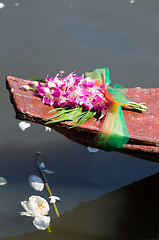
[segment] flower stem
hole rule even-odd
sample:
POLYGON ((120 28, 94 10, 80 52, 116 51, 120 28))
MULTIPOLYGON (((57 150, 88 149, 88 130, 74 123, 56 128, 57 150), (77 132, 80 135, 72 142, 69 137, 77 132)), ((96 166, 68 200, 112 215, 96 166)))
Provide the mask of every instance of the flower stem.
MULTIPOLYGON (((55 203, 54 202, 52 203, 56 214, 59 219, 60 215, 57 208, 55 203)), ((52 196, 52 194, 49 186, 47 182, 44 183, 47 190, 49 194, 49 196, 52 196)))
MULTIPOLYGON (((43 180, 46 188, 49 194, 49 196, 52 196, 52 193, 49 186, 45 175, 42 169, 41 168, 40 164, 38 160, 38 157, 40 153, 38 152, 36 152, 36 165, 43 180)), ((60 215, 57 208, 55 203, 53 203, 53 206, 56 214, 59 219, 60 215)))
POLYGON ((47 228, 47 230, 50 234, 52 232, 50 226, 50 224, 47 228))

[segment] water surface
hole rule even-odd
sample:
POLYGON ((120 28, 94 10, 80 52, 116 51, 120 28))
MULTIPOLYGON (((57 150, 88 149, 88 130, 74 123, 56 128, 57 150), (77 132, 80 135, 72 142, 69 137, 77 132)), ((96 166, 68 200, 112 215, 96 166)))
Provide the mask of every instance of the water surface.
MULTIPOLYGON (((6 178, 8 182, 6 186, 0 186, 1 205, 0 210, 0 237, 17 237, 26 233, 31 233, 30 240, 42 236, 34 227, 30 218, 20 217, 18 212, 22 211, 20 200, 27 200, 30 195, 37 194, 28 184, 28 177, 32 174, 37 174, 34 161, 35 151, 42 151, 41 158, 49 168, 55 171, 54 175, 47 177, 54 194, 61 197, 62 201, 58 206, 60 213, 64 214, 64 218, 59 219, 60 229, 66 228, 60 239, 73 238, 79 218, 83 220, 86 209, 97 212, 98 205, 105 209, 105 202, 109 195, 106 194, 136 181, 157 173, 159 169, 159 164, 113 152, 112 153, 100 152, 96 154, 90 154, 86 148, 70 141, 54 131, 46 132, 43 126, 32 123, 32 127, 23 132, 18 127, 19 120, 16 120, 14 110, 9 100, 9 95, 5 87, 5 77, 11 75, 22 78, 39 77, 44 77, 48 74, 55 75, 59 70, 64 70, 68 73, 74 71, 78 74, 93 70, 98 67, 110 67, 112 84, 119 83, 126 87, 134 87, 153 88, 158 87, 159 71, 159 53, 158 49, 159 35, 158 27, 159 19, 159 0, 137 0, 132 5, 129 0, 54 0, 14 1, 3 1, 5 6, 0 9, 0 50, 0 60, 1 66, 0 79, 1 95, 0 93, 1 115, 0 133, 1 131, 0 146, 1 170, 0 175, 6 178), (70 228, 64 224, 64 219, 67 213, 70 214, 69 221, 76 223, 70 228), (79 204, 87 204, 83 209, 79 204), (92 200, 98 203, 92 206, 92 200), (69 228, 69 235, 65 234, 69 228), (104 200, 100 200, 102 196, 104 200)), ((105 210, 105 214, 101 211, 93 217, 99 222, 105 224, 106 232, 98 224, 95 232, 91 214, 89 214, 84 228, 80 229, 80 234, 75 234, 81 239, 101 239, 105 239, 109 236, 116 237, 124 236, 127 238, 138 237, 134 226, 127 234, 123 235, 125 227, 129 228, 131 224, 126 225, 125 221, 121 227, 114 219, 109 225, 110 214, 105 210), (113 235, 114 231, 118 235, 113 235)), ((126 189, 123 195, 120 191, 117 199, 122 208, 110 207, 118 218, 118 222, 125 216, 127 209, 127 196, 131 195, 126 189)), ((142 238, 157 237, 149 224, 145 236, 142 232, 138 235, 142 238)), ((145 224, 143 210, 141 220, 141 228, 145 224)), ((47 191, 39 194, 48 199, 47 191)), ((149 207, 150 202, 145 205, 145 213, 149 207)), ((157 229, 158 224, 156 217, 154 221, 157 229)), ((156 211, 156 205, 150 211, 156 211)), ((147 196, 146 190, 142 193, 147 196)), ((146 181, 144 187, 149 183, 146 181)), ((55 238, 52 232, 51 236, 55 238)))

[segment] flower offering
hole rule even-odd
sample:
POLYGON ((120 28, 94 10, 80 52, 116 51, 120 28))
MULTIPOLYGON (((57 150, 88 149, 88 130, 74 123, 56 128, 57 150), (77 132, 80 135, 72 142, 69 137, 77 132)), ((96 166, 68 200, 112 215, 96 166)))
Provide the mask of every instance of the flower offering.
POLYGON ((103 85, 98 82, 97 80, 90 77, 79 76, 74 73, 71 73, 65 77, 62 77, 62 75, 58 74, 54 78, 49 76, 46 78, 46 82, 44 85, 39 81, 37 85, 35 85, 38 95, 42 97, 42 102, 57 107, 62 108, 66 106, 71 106, 69 107, 75 108, 80 106, 84 108, 85 110, 92 109, 96 110, 100 112, 103 109, 107 110, 108 108, 108 102, 105 98, 103 94, 103 87, 107 87, 107 84, 103 85))
MULTIPOLYGON (((54 78, 49 76, 44 80, 35 81, 31 84, 37 95, 41 97, 44 104, 49 104, 55 108, 49 112, 55 112, 51 118, 47 119, 43 119, 48 124, 50 124, 58 122, 69 121, 70 128, 77 127, 89 119, 95 116, 99 119, 104 118, 101 124, 99 134, 94 139, 89 147, 97 148, 108 151, 120 149, 129 141, 129 135, 122 111, 122 109, 135 110, 135 111, 144 112, 147 108, 144 103, 131 102, 124 96, 127 91, 128 90, 118 84, 110 87, 111 80, 110 79, 109 68, 99 68, 91 72, 86 73, 80 76, 77 75, 73 72, 64 77, 61 73, 57 74, 54 78)), ((26 91, 26 86, 23 87, 26 91)))

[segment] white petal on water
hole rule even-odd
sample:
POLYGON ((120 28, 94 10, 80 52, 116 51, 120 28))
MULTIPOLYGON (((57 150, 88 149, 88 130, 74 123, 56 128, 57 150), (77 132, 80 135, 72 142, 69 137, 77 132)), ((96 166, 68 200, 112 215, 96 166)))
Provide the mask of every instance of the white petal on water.
POLYGON ((42 162, 41 161, 40 166, 42 169, 45 169, 45 164, 46 163, 42 162))
POLYGON ((28 128, 32 125, 31 124, 24 121, 21 121, 19 124, 20 129, 23 131, 26 131, 24 130, 28 128))
POLYGON ((1 9, 6 5, 4 3, 0 2, 0 9, 1 9))
POLYGON ((44 230, 49 226, 51 218, 48 216, 37 216, 39 217, 35 217, 33 221, 33 224, 36 228, 40 230, 44 230))
POLYGON ((51 128, 46 126, 45 125, 45 130, 51 132, 51 128))
POLYGON ((47 173, 48 174, 53 174, 55 172, 51 170, 44 169, 43 171, 47 173))
POLYGON ((44 185, 43 180, 39 177, 35 175, 31 175, 30 177, 29 175, 29 183, 32 188, 33 188, 37 191, 42 191, 44 187, 44 185))
POLYGON ((87 147, 88 151, 92 153, 95 153, 99 151, 99 149, 90 147, 87 147))
POLYGON ((14 6, 17 6, 15 7, 19 6, 19 3, 15 3, 14 6))
POLYGON ((52 196, 48 197, 50 198, 50 203, 56 203, 56 201, 60 201, 60 198, 56 196, 52 196))
POLYGON ((43 170, 45 172, 48 174, 53 174, 54 172, 54 171, 46 169, 45 168, 45 164, 46 163, 42 162, 41 161, 40 166, 43 170))
POLYGON ((3 177, 0 177, 0 186, 7 184, 7 180, 3 177))

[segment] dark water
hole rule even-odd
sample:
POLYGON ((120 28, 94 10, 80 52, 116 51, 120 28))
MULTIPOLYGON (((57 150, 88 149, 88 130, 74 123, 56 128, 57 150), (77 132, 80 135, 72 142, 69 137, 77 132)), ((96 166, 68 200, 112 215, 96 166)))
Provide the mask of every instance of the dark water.
MULTIPOLYGON (((32 127, 23 132, 19 129, 13 108, 10 103, 8 93, 5 87, 5 79, 7 75, 11 75, 22 78, 37 77, 45 77, 48 73, 54 76, 59 70, 64 70, 68 73, 74 71, 79 74, 92 70, 98 67, 110 67, 112 84, 119 83, 126 87, 158 87, 159 71, 159 50, 158 46, 159 38, 159 0, 137 0, 132 5, 129 0, 72 0, 27 0, 11 1, 2 1, 5 5, 0 11, 0 86, 1 90, 0 99, 1 108, 0 141, 0 175, 6 178, 8 182, 6 186, 0 186, 0 237, 10 237, 23 235, 24 239, 34 239, 42 237, 56 239, 100 239, 117 238, 132 239, 157 237, 159 221, 155 213, 158 214, 157 202, 153 205, 158 188, 154 186, 154 193, 150 191, 159 179, 150 177, 141 183, 134 183, 132 190, 125 188, 113 193, 112 191, 159 172, 159 164, 127 156, 114 152, 110 153, 102 152, 95 154, 90 154, 85 147, 74 143, 55 132, 46 132, 43 126, 32 124, 32 127), (27 200, 30 195, 38 193, 31 189, 28 183, 28 177, 32 174, 37 174, 34 161, 35 154, 37 150, 42 152, 41 159, 47 164, 48 168, 54 170, 55 174, 48 177, 51 188, 55 195, 60 196, 62 200, 58 205, 59 211, 63 215, 59 220, 55 219, 55 233, 37 232, 30 218, 18 216, 21 210, 20 200, 27 200), (138 189, 139 198, 134 189, 138 189), (142 201, 148 199, 143 206, 142 201), (147 220, 152 218, 152 224, 147 220), (138 225, 134 224, 138 218, 138 225), (29 236, 23 233, 32 233, 29 236), (153 214, 146 215, 148 211, 153 214), (151 186, 148 191, 146 186, 151 186), (140 204, 136 205, 138 200, 140 204)), ((48 194, 44 191, 38 195, 48 198, 48 194)))

